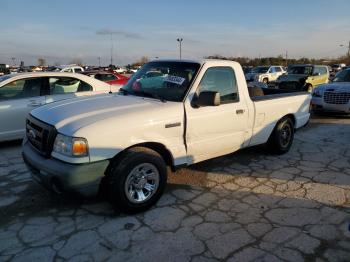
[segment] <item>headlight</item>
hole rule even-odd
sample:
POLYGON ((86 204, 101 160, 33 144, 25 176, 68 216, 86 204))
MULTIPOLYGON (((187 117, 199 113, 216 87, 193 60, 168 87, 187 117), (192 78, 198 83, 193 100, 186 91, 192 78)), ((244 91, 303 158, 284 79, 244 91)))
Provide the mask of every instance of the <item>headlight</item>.
POLYGON ((313 97, 317 97, 321 98, 322 96, 322 92, 321 94, 320 90, 315 89, 312 94, 313 97))
POLYGON ((87 156, 88 154, 88 144, 86 139, 84 138, 79 138, 71 137, 60 134, 59 133, 56 137, 54 144, 53 151, 60 154, 71 157, 80 157, 87 156))

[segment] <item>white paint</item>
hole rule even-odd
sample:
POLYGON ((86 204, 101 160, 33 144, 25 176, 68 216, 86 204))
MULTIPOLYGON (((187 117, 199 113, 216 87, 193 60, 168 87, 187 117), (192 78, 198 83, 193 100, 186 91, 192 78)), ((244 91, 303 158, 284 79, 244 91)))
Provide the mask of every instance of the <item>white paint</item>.
MULTIPOLYGON (((120 152, 130 147, 141 143, 150 142, 160 143, 170 151, 174 159, 174 165, 190 164, 226 154, 248 146, 265 143, 270 135, 277 121, 287 114, 293 115, 296 119, 296 127, 298 128, 304 125, 309 117, 308 106, 311 96, 307 94, 254 102, 250 99, 244 75, 240 65, 236 62, 216 60, 206 60, 202 62, 202 67, 183 102, 169 102, 163 103, 159 100, 128 95, 105 95, 62 101, 50 104, 32 111, 33 116, 56 127, 58 132, 66 135, 87 138, 91 162, 112 158, 120 152), (239 102, 212 107, 192 108, 191 101, 205 72, 209 68, 218 66, 230 67, 234 70, 239 91, 239 102), (165 128, 166 124, 178 123, 182 124, 172 128, 165 128), (236 110, 243 110, 243 114, 237 114, 236 110), (185 123, 186 125, 186 133, 184 137, 185 123), (183 144, 185 137, 187 146, 183 144)), ((75 163, 80 160, 63 159, 57 153, 55 157, 65 161, 75 163)))

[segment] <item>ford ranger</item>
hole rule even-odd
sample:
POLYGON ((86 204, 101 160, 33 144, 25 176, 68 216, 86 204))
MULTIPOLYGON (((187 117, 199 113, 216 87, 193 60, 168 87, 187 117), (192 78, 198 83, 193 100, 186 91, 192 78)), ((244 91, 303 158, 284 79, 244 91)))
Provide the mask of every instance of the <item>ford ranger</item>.
POLYGON ((295 130, 305 125, 308 121, 311 95, 305 92, 298 92, 261 88, 252 86, 248 89, 241 66, 237 62, 216 60, 205 60, 200 62, 180 60, 157 60, 144 65, 117 94, 112 94, 61 101, 43 106, 32 111, 26 121, 26 137, 23 142, 23 158, 31 170, 34 179, 55 192, 74 191, 87 196, 96 195, 99 191, 107 192, 112 203, 119 209, 125 212, 139 212, 152 206, 161 196, 166 185, 168 168, 172 170, 230 153, 246 147, 267 143, 269 149, 278 154, 286 153, 292 145, 295 130), (151 78, 147 72, 160 72, 151 78))

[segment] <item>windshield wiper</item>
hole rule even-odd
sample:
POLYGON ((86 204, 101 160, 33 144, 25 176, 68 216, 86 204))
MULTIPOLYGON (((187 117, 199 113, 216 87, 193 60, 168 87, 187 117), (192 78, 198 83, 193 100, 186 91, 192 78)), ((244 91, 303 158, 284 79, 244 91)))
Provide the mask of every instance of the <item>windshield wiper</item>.
POLYGON ((119 91, 120 92, 124 95, 138 95, 136 94, 142 95, 146 97, 154 98, 159 100, 164 103, 167 102, 165 99, 160 96, 156 94, 144 91, 145 90, 130 91, 126 89, 122 88, 120 88, 119 91))
POLYGON ((142 90, 138 91, 134 91, 135 94, 140 94, 148 97, 157 99, 164 103, 167 102, 166 100, 157 94, 144 91, 145 90, 142 90))

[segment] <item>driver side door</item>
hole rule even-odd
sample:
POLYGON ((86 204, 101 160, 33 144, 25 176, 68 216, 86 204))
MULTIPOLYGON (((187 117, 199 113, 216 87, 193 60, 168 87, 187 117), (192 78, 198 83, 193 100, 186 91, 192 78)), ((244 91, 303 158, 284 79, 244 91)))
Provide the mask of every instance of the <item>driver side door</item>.
POLYGON ((239 92, 234 70, 232 67, 226 66, 224 67, 211 67, 206 70, 196 90, 197 95, 203 91, 214 91, 219 92, 221 102, 219 106, 194 107, 190 104, 186 103, 186 112, 187 120, 186 137, 188 161, 193 163, 230 153, 237 150, 243 146, 246 133, 248 126, 248 108, 244 99, 241 99, 239 92))

